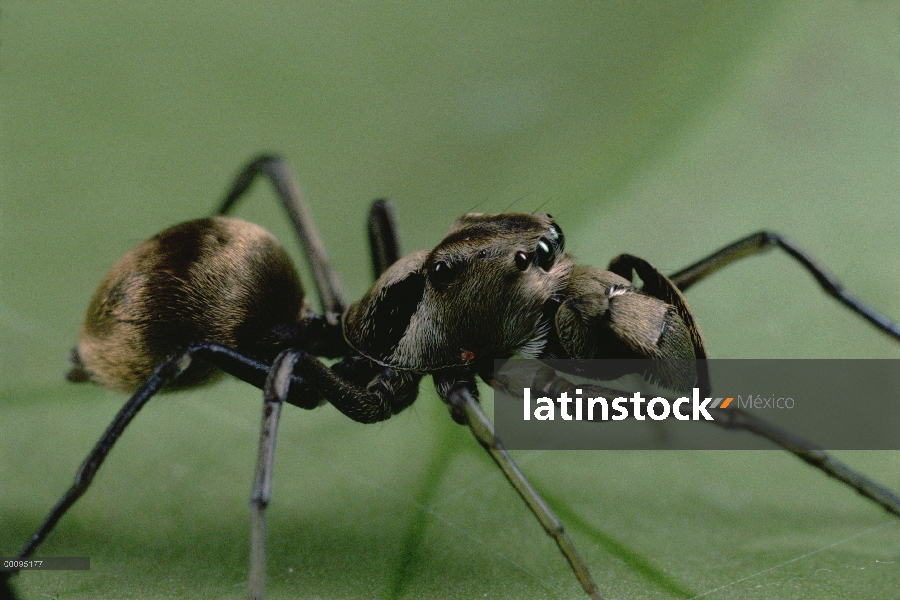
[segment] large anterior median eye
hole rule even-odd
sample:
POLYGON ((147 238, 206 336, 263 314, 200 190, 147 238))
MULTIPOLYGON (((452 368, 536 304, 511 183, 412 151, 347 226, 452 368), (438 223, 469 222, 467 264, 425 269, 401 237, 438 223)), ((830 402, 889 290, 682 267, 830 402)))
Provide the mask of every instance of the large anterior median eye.
POLYGON ((438 261, 433 264, 430 270, 430 279, 433 285, 437 287, 444 287, 453 281, 459 273, 460 268, 444 261, 438 261))
POLYGON ((535 252, 537 265, 546 272, 555 264, 556 252, 554 245, 547 238, 541 237, 538 243, 535 252))

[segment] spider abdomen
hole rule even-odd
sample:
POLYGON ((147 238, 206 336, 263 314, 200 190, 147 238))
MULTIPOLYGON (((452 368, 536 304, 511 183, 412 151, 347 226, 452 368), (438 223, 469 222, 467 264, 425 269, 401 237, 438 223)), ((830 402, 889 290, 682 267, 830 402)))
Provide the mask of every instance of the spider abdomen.
MULTIPOLYGON (((74 366, 69 379, 90 380, 120 391, 131 392, 141 386, 155 368, 174 353, 183 350, 193 342, 208 341, 227 346, 249 356, 267 359, 280 328, 296 323, 303 309, 303 290, 290 258, 274 236, 258 225, 230 217, 213 217, 179 224, 162 232, 131 250, 111 268, 92 297, 73 358, 74 366)), ((172 383, 174 388, 205 383, 217 373, 204 365, 194 365, 172 383)))

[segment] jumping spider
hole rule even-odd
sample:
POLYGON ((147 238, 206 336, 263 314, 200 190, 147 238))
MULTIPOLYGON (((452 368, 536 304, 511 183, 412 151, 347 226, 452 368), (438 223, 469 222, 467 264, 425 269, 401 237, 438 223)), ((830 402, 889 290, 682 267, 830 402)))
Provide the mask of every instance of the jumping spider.
MULTIPOLYGON (((749 236, 668 277, 640 258, 621 254, 604 270, 575 264, 564 250, 564 232, 550 215, 513 214, 461 216, 436 248, 401 257, 390 203, 376 200, 369 215, 370 248, 376 282, 361 300, 349 305, 313 226, 298 187, 281 158, 263 155, 250 163, 238 177, 217 216, 175 225, 134 248, 111 268, 91 300, 68 378, 73 381, 91 381, 132 395, 82 465, 73 484, 18 556, 30 557, 69 507, 83 494, 116 440, 144 404, 159 391, 202 385, 225 372, 264 390, 263 428, 253 495, 250 597, 262 598, 265 580, 265 510, 270 498, 276 428, 283 401, 308 410, 328 403, 353 420, 366 424, 385 420, 414 403, 422 377, 429 374, 455 422, 468 426, 558 545, 589 597, 603 597, 558 519, 503 449, 477 399, 476 376, 491 383, 495 359, 517 355, 536 358, 640 358, 697 360, 701 366, 707 354, 704 339, 681 292, 737 259, 777 246, 812 273, 825 291, 890 335, 900 340, 899 327, 849 294, 807 254, 777 234, 762 232, 749 236), (290 215, 310 262, 323 312, 312 312, 288 255, 273 236, 258 226, 226 215, 259 173, 270 178, 290 215), (319 358, 338 359, 329 368, 319 358), (635 273, 644 285, 634 286, 635 273)), ((820 451, 783 438, 758 421, 737 415, 727 426, 763 435, 899 515, 900 499, 820 451)), ((708 385, 703 367, 692 373, 669 373, 670 383, 708 385)), ((535 382, 549 390, 554 381, 535 382)))

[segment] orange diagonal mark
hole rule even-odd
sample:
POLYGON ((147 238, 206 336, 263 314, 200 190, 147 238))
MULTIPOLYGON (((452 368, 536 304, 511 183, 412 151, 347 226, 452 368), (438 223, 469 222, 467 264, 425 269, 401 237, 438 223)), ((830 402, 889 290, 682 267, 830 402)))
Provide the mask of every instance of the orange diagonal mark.
POLYGON ((732 397, 728 397, 730 398, 726 398, 719 408, 724 409, 730 404, 733 399, 732 397))

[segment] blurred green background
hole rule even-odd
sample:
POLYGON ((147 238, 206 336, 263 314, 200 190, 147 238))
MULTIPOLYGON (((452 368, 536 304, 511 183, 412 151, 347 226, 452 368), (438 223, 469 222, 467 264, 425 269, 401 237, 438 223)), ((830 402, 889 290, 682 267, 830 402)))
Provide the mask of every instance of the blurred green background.
MULTIPOLYGON (((370 280, 363 228, 367 205, 376 196, 395 199, 407 250, 432 247, 462 212, 545 211, 557 217, 578 260, 600 266, 621 251, 641 255, 669 273, 761 227, 778 229, 815 255, 866 301, 899 319, 900 7, 897 2, 694 2, 474 3, 211 3, 7 2, 0 13, 0 232, 0 554, 13 555, 67 486, 80 462, 125 399, 95 387, 67 385, 62 377, 89 296, 107 269, 125 250, 169 225, 208 214, 239 167, 258 152, 276 150, 289 158, 307 194, 316 223, 352 297, 360 297, 370 280)), ((453 425, 426 381, 419 403, 388 423, 361 427, 327 407, 310 413, 288 408, 282 421, 270 521, 269 595, 273 598, 581 598, 582 592, 556 549, 466 431, 453 425)), ((515 457, 560 514, 608 598, 888 598, 900 587, 900 522, 784 453, 519 452, 515 457)), ((60 524, 41 553, 92 557, 90 572, 24 573, 14 581, 23 598, 240 598, 245 593, 249 532, 248 504, 261 403, 259 392, 233 381, 206 389, 161 397, 138 416, 84 498, 60 524)), ((822 295, 804 271, 775 252, 740 264, 692 289, 689 296, 714 357, 899 357, 899 346, 822 295)), ((259 186, 238 213, 275 231, 301 263, 296 241, 268 187, 259 186)), ((890 452, 844 453, 842 459, 900 490, 900 457, 890 452)))

